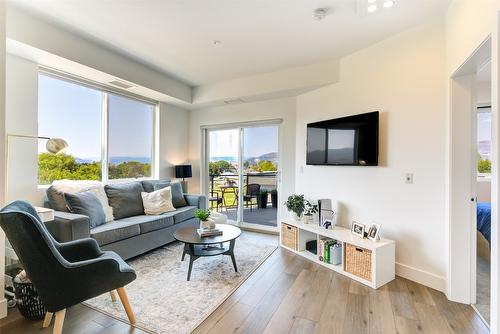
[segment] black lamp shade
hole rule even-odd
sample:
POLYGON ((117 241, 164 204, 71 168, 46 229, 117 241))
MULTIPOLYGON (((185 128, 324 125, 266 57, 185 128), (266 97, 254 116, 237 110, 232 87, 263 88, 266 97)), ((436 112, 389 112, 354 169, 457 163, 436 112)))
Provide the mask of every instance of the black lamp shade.
POLYGON ((175 166, 175 177, 178 178, 191 178, 192 176, 192 166, 190 165, 177 165, 179 166, 175 166))

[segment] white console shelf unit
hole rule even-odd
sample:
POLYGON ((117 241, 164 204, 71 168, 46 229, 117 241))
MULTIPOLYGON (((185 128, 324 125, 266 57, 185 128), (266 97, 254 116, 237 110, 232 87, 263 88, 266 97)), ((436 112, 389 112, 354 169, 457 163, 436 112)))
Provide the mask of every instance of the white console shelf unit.
POLYGON ((281 247, 348 277, 372 288, 376 289, 395 279, 395 241, 386 239, 381 239, 377 241, 373 241, 366 238, 362 239, 352 234, 350 230, 346 228, 336 226, 332 229, 325 229, 319 226, 317 222, 306 224, 300 221, 288 220, 282 220, 280 224, 286 224, 297 228, 297 248, 296 250, 283 245, 281 231, 280 234, 280 243, 281 247), (367 249, 371 251, 371 282, 365 279, 345 271, 345 257, 346 243, 362 248, 367 249), (317 255, 306 250, 306 242, 312 240, 316 239, 318 243, 320 238, 327 238, 336 240, 342 242, 342 263, 338 265, 329 264, 319 260, 317 255))

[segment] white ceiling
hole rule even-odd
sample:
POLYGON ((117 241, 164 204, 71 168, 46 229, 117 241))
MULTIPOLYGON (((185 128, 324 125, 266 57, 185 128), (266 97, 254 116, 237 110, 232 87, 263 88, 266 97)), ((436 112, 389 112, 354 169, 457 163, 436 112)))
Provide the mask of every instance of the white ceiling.
POLYGON ((15 5, 80 34, 104 44, 109 47, 195 86, 291 67, 301 66, 347 55, 398 32, 443 14, 450 0, 398 0, 393 8, 381 10, 374 14, 364 15, 357 11, 358 4, 365 4, 368 0, 105 0, 9 0, 15 5), (315 21, 312 17, 313 10, 319 7, 330 7, 330 13, 323 21, 315 21), (213 46, 213 40, 221 40, 219 45, 213 46))

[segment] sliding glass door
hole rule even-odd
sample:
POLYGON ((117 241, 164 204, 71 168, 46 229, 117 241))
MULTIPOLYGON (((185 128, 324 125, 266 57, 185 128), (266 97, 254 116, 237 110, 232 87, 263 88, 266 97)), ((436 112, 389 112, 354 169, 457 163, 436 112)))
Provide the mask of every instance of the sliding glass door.
POLYGON ((206 186, 210 209, 226 215, 231 222, 239 224, 252 224, 262 227, 277 227, 279 155, 279 124, 251 124, 253 125, 220 129, 214 128, 206 130, 206 160, 205 165, 208 170, 204 172, 208 177, 206 186))

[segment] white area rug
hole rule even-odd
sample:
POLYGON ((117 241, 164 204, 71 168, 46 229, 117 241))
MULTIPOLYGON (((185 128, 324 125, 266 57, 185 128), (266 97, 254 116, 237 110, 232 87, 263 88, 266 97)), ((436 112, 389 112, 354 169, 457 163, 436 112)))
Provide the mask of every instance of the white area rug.
MULTIPOLYGON (((235 273, 229 256, 219 256, 199 258, 194 263, 190 282, 186 281, 189 261, 187 254, 184 262, 180 261, 183 247, 182 243, 174 243, 132 260, 128 263, 137 271, 137 279, 126 287, 127 293, 136 317, 136 327, 156 333, 189 333, 223 302, 277 247, 276 238, 249 232, 243 232, 236 242, 235 249, 235 255, 239 272, 235 273)), ((85 303, 91 307, 124 321, 128 322, 123 308, 119 300, 112 303, 109 294, 104 294, 85 303)))

